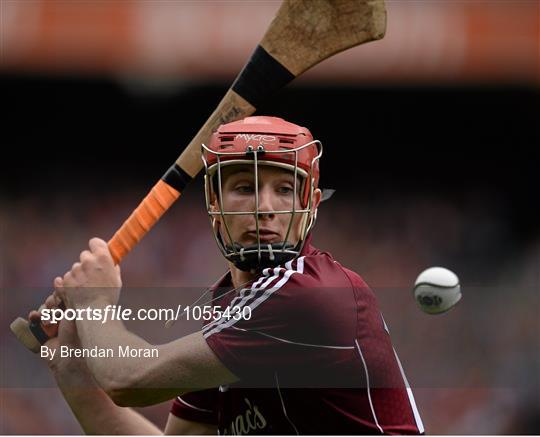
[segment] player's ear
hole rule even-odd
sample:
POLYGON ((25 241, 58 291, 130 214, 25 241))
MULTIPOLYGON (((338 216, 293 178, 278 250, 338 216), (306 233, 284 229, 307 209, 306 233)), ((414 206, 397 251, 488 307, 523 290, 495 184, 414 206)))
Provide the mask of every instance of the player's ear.
POLYGON ((318 188, 317 188, 313 191, 312 200, 313 210, 316 210, 320 204, 321 203, 322 195, 322 191, 318 188))
POLYGON ((210 188, 209 193, 209 202, 210 210, 213 212, 219 212, 219 208, 218 195, 217 195, 215 190, 210 188))
MULTIPOLYGON (((220 210, 218 203, 217 204, 217 201, 210 204, 210 211, 214 213, 218 213, 220 210)), ((221 217, 218 215, 214 215, 212 219, 214 226, 219 226, 221 222, 221 217)))
POLYGON ((218 212, 217 203, 217 197, 215 189, 215 185, 213 179, 213 177, 209 175, 205 175, 204 179, 205 183, 206 197, 207 197, 208 207, 211 212, 218 212))
MULTIPOLYGON (((210 212, 217 213, 221 212, 220 211, 220 207, 217 194, 212 190, 210 194, 210 198, 209 205, 210 212)), ((218 226, 219 228, 221 216, 217 215, 214 215, 212 221, 214 226, 218 226)))
POLYGON ((210 197, 209 207, 212 212, 218 212, 219 209, 217 201, 217 197, 213 192, 210 197))

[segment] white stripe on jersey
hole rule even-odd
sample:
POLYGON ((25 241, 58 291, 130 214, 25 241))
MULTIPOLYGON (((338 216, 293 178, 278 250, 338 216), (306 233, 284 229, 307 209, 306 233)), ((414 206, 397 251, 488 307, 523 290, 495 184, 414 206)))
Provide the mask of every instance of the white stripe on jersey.
MULTIPOLYGON (((255 282, 252 285, 250 289, 242 289, 239 296, 235 297, 228 306, 229 310, 235 307, 239 309, 243 308, 248 300, 254 298, 257 291, 265 288, 273 281, 278 278, 280 273, 283 269, 279 267, 273 268, 274 275, 269 277, 268 277, 270 269, 265 269, 262 276, 255 282), (266 279, 266 280, 260 288, 256 287, 266 279)), ((219 319, 211 322, 202 327, 203 332, 207 332, 214 327, 222 323, 225 323, 230 320, 230 317, 223 316, 219 319)))
MULTIPOLYGON (((228 306, 229 308, 233 308, 240 299, 246 298, 246 294, 245 291, 251 291, 256 287, 268 276, 268 269, 263 270, 263 275, 257 281, 253 283, 250 289, 245 288, 240 291, 239 295, 232 300, 228 306)), ((210 327, 228 320, 229 319, 222 316, 221 318, 212 321, 203 326, 201 330, 209 329, 210 327)), ((247 294, 247 297, 250 297, 250 294, 247 294)))
POLYGON ((253 332, 285 343, 292 344, 309 347, 315 347, 333 349, 354 349, 354 346, 345 346, 325 345, 313 344, 297 342, 281 338, 265 333, 261 331, 253 330, 248 330, 240 328, 233 326, 232 329, 238 330, 246 332, 253 332))
MULTIPOLYGON (((237 306, 241 308, 245 306, 248 300, 254 297, 257 292, 264 290, 263 294, 251 302, 248 306, 252 311, 265 301, 274 293, 280 289, 289 279, 292 274, 297 273, 302 274, 304 269, 304 256, 299 258, 298 257, 296 270, 292 270, 292 261, 287 262, 284 266, 288 269, 277 267, 274 270, 274 275, 270 278, 259 288, 253 288, 249 291, 253 293, 244 298, 237 306), (268 285, 276 279, 281 273, 284 273, 283 277, 269 289, 265 289, 268 285)), ((238 320, 231 318, 206 331, 203 336, 206 338, 215 333, 222 331, 222 330, 235 324, 238 320)))
POLYGON ((200 408, 193 405, 185 401, 179 396, 177 398, 180 402, 189 407, 198 411, 212 413, 213 411, 211 410, 200 408))
POLYGON ((283 413, 287 420, 291 425, 294 428, 296 435, 300 435, 297 428, 290 418, 289 417, 286 409, 285 404, 281 391, 277 372, 274 373, 276 383, 276 387, 279 395, 282 406, 283 413))
POLYGON ((398 356, 394 348, 393 349, 394 353, 401 372, 402 377, 404 381, 406 387, 407 393, 417 427, 420 434, 424 433, 424 426, 418 410, 415 401, 413 394, 405 374, 398 356))
POLYGON ((355 338, 355 343, 363 364, 365 372, 367 385, 367 390, 368 398, 370 406, 375 423, 379 430, 381 434, 385 434, 381 426, 379 425, 377 417, 375 412, 373 403, 371 398, 370 387, 369 374, 366 362, 361 351, 361 349, 357 340, 355 338))
POLYGON ((381 312, 380 314, 383 324, 384 328, 388 335, 389 333, 390 335, 388 327, 382 314, 381 312))

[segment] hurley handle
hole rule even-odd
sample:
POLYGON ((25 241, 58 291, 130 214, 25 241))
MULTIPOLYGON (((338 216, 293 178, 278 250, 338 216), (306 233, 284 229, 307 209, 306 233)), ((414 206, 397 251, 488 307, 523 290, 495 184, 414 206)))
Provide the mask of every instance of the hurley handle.
MULTIPOLYGON (((160 218, 180 196, 180 192, 168 184, 165 180, 161 179, 152 189, 108 242, 108 247, 115 264, 119 264, 122 259, 127 255, 156 223, 160 218)), ((45 324, 41 321, 36 320, 28 321, 20 317, 11 323, 10 329, 27 348, 36 353, 40 351, 40 346, 56 335, 58 331, 58 324, 45 324)), ((173 167, 169 171, 164 178, 172 173, 180 171, 173 167)))

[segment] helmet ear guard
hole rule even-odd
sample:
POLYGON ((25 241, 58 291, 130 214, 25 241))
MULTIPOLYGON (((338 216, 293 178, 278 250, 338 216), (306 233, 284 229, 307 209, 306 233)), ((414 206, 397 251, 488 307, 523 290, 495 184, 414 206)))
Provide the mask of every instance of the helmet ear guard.
POLYGON ((313 205, 313 194, 318 185, 319 173, 319 159, 322 154, 322 144, 314 139, 307 129, 274 117, 247 117, 246 119, 220 126, 212 136, 209 146, 202 144, 202 157, 205 170, 205 193, 207 209, 216 242, 224 257, 238 268, 245 271, 256 271, 286 263, 300 254, 307 235, 314 225, 317 205, 313 205), (282 211, 274 211, 275 214, 290 214, 291 218, 283 241, 272 243, 263 243, 258 234, 256 243, 244 247, 233 239, 225 219, 226 215, 253 215, 256 221, 257 233, 259 228, 259 216, 269 211, 261 212, 258 208, 258 188, 255 189, 255 209, 250 211, 224 211, 221 200, 223 187, 222 172, 223 167, 242 164, 252 166, 255 177, 255 187, 258 187, 258 165, 280 167, 295 174, 293 208, 282 211), (297 242, 287 241, 295 218, 299 214, 303 215, 299 223, 300 234, 297 242), (300 202, 296 202, 296 193, 300 193, 300 202), (300 203, 300 210, 295 206, 300 203))

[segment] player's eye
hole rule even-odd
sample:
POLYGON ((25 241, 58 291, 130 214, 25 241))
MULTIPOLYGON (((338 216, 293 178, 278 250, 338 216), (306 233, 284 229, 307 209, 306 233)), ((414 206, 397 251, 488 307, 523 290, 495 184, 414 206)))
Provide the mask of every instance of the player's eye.
POLYGON ((281 194, 292 194, 294 190, 294 188, 288 185, 283 185, 278 187, 278 192, 281 194))
POLYGON ((235 187, 235 191, 242 194, 253 193, 254 191, 254 189, 252 185, 244 184, 240 184, 242 185, 238 185, 235 187))

